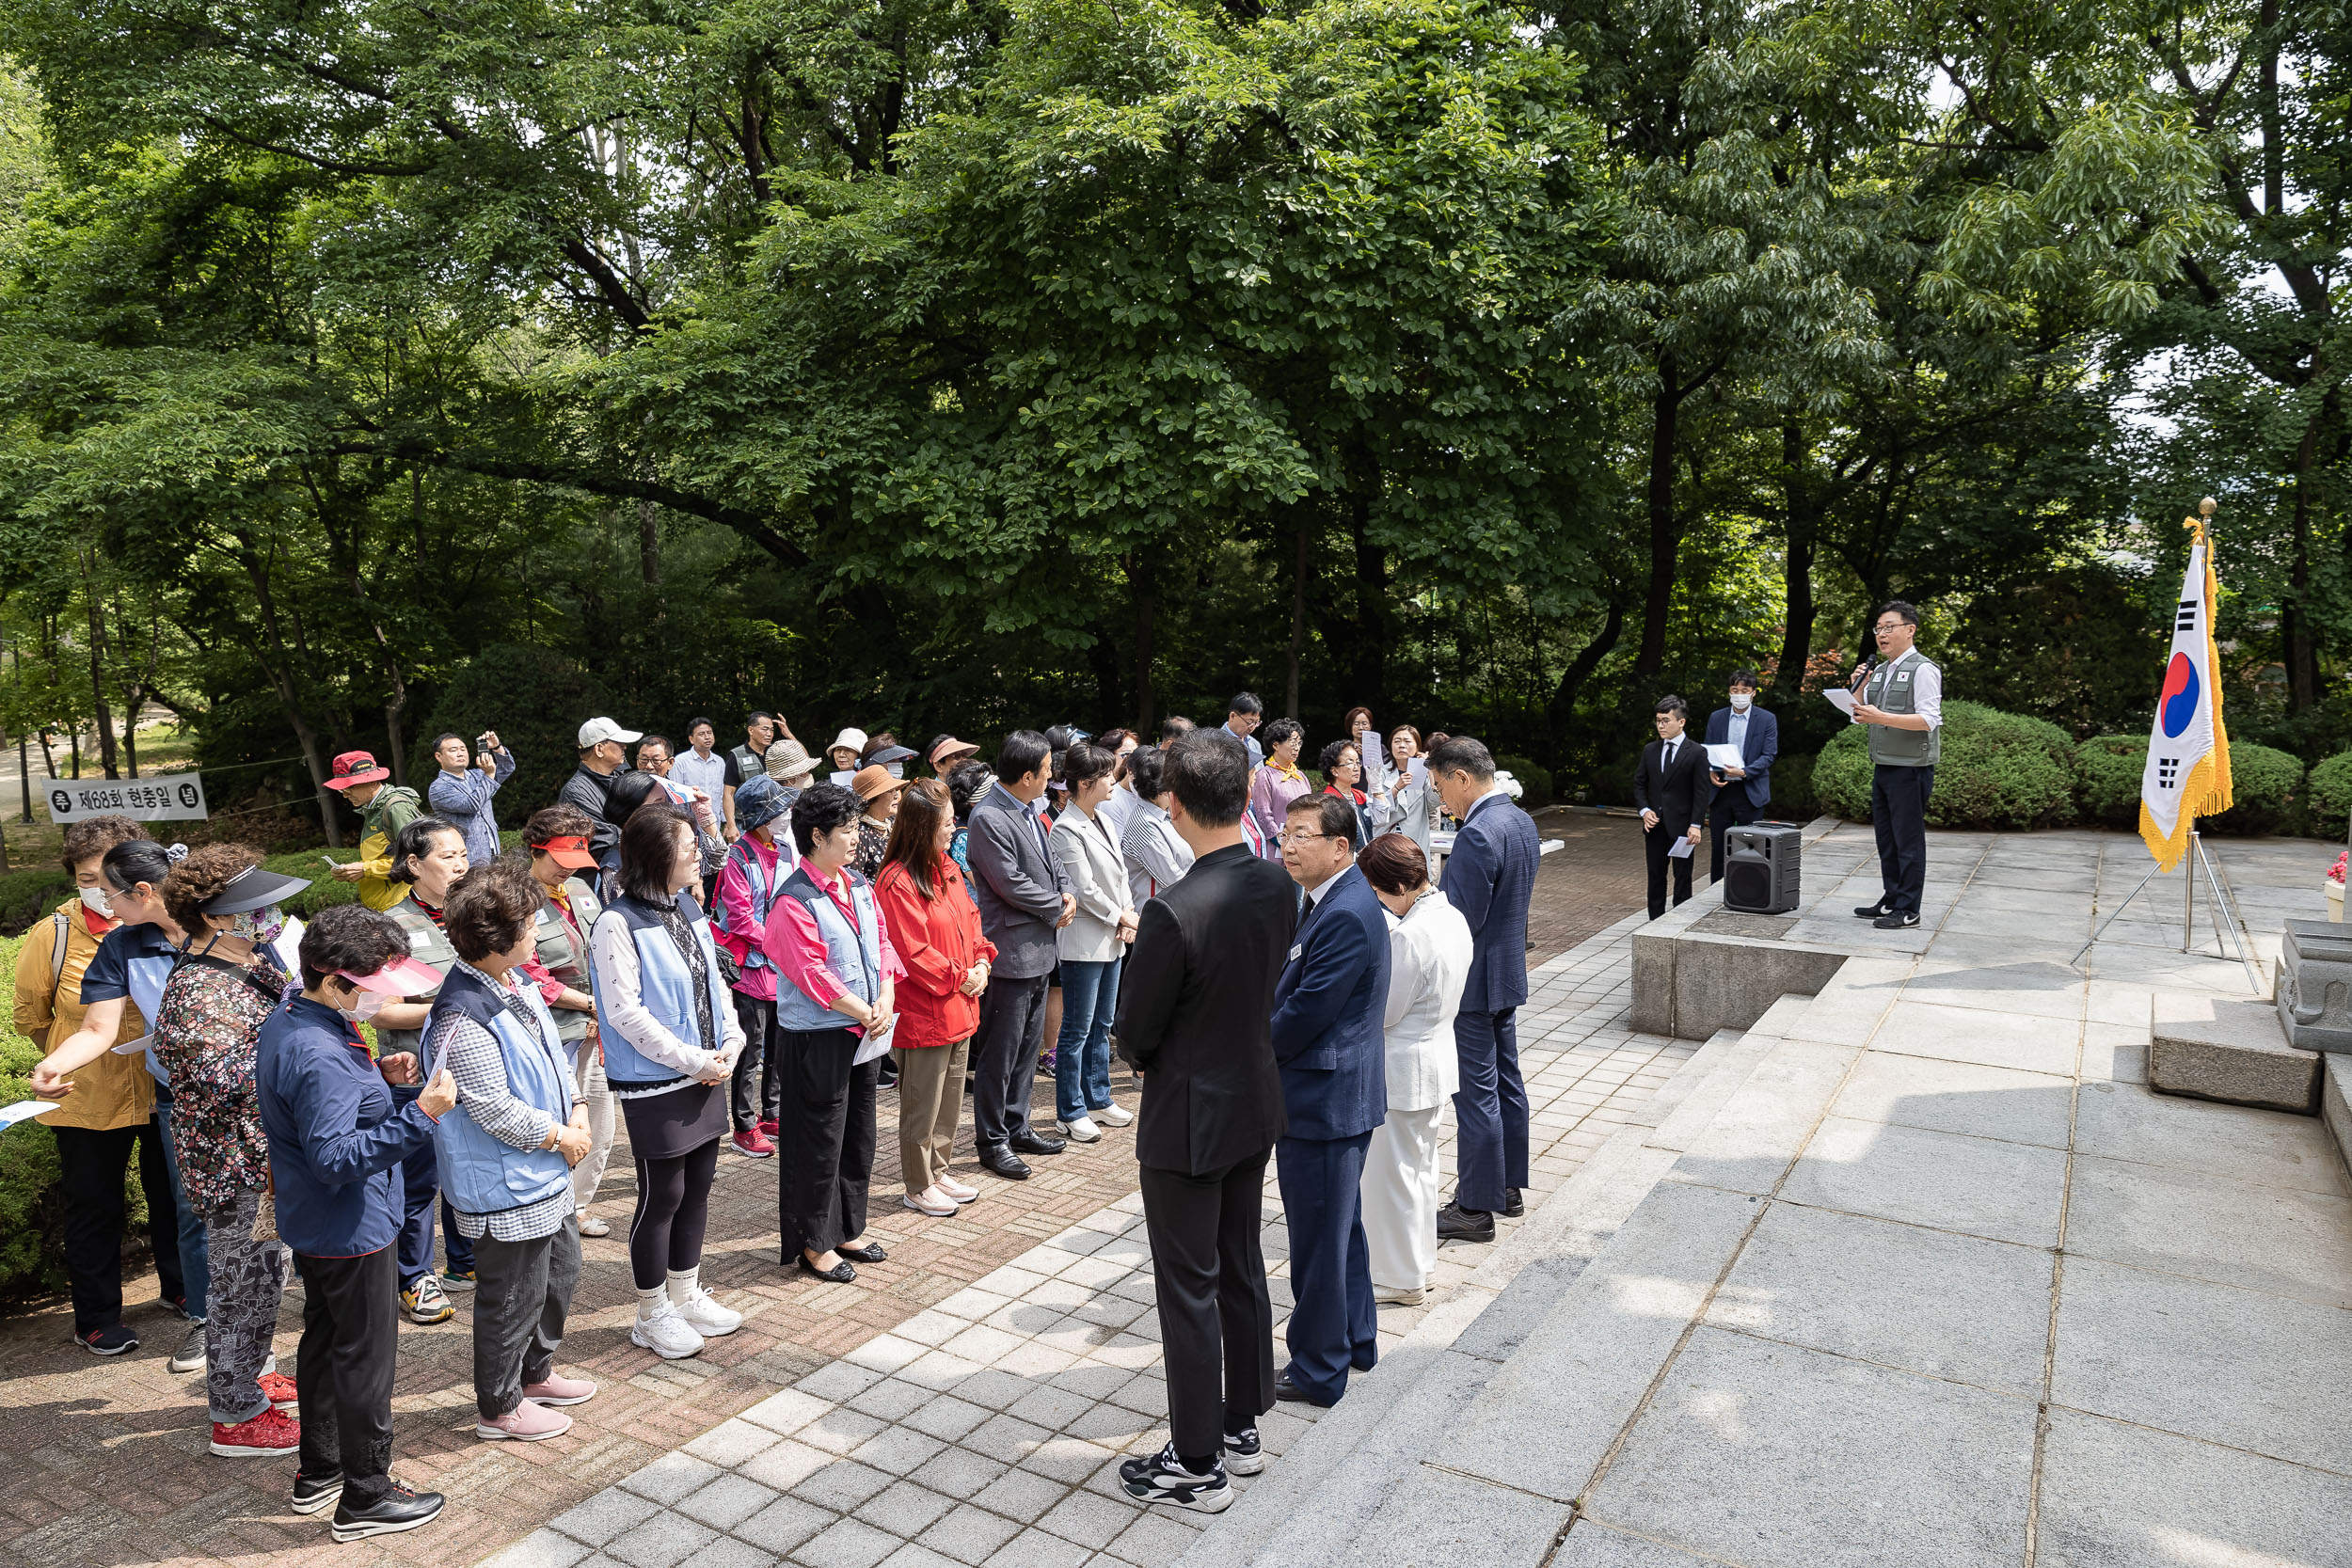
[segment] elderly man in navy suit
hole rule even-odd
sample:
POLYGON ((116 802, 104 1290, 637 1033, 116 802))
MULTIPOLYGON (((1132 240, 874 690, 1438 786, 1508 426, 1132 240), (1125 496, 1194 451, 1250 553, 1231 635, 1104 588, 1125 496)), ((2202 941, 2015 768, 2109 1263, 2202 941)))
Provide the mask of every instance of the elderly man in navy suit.
POLYGON ((1291 1362, 1276 1384, 1277 1398, 1330 1406, 1344 1394, 1349 1370, 1370 1370, 1376 1361, 1375 1305, 1360 1205, 1361 1178, 1371 1135, 1386 1119, 1384 1018, 1390 961, 1386 911, 1353 860, 1354 807, 1334 795, 1310 795, 1290 802, 1282 847, 1283 865, 1303 889, 1309 906, 1276 990, 1270 1035, 1281 1083, 1288 1132, 1276 1145, 1278 1179, 1290 1237, 1293 1309, 1286 1332, 1291 1362))
POLYGON ((1454 1024, 1458 1060, 1456 1185, 1454 1199, 1438 1215, 1439 1240, 1492 1241, 1496 1213, 1521 1214, 1530 1164, 1528 1101, 1517 1056, 1516 1008, 1527 1000, 1527 915, 1540 859, 1540 839, 1533 822, 1496 781, 1493 758, 1482 742, 1454 736, 1432 751, 1426 769, 1447 811, 1463 823, 1441 876, 1440 889, 1465 918, 1473 935, 1473 959, 1454 1024))
POLYGON ((1751 669, 1733 670, 1727 682, 1729 705, 1713 711, 1707 723, 1704 743, 1708 746, 1730 745, 1737 748, 1742 760, 1737 767, 1710 767, 1709 777, 1714 786, 1708 812, 1711 879, 1720 884, 1724 875, 1725 830, 1754 822, 1771 800, 1769 771, 1777 755, 1777 720, 1773 714, 1756 705, 1756 677, 1751 669))

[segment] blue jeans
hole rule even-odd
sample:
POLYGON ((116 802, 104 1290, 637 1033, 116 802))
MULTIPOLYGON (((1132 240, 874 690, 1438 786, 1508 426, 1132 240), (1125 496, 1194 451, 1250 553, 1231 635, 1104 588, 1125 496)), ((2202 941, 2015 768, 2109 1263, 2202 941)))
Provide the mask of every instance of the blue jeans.
MULTIPOLYGON (((205 1225, 191 1210, 180 1177, 171 1127, 171 1106, 159 1099, 154 1108, 166 1166, 175 1202, 180 1263, 188 1317, 200 1320, 207 1316, 210 1289, 210 1268, 205 1225)), ((158 1222, 151 1214, 151 1226, 158 1222)))
POLYGON ((1117 959, 1095 962, 1064 959, 1060 965, 1064 1007, 1055 1063, 1057 1118, 1066 1123, 1113 1104, 1109 1085, 1109 1030, 1116 1009, 1120 967, 1117 959))

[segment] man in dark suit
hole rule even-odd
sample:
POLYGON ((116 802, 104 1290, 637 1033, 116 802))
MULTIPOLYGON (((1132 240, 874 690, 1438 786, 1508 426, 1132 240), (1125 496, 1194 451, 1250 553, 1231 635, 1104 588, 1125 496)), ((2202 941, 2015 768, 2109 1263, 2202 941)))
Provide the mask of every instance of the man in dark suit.
POLYGON ((1492 1241, 1496 1213, 1520 1215, 1529 1174, 1529 1107, 1517 1053, 1516 1008, 1527 1001, 1527 917, 1542 848, 1534 822, 1496 780, 1494 760, 1484 744, 1466 736, 1441 742, 1430 754, 1427 771, 1448 813, 1463 822, 1440 878, 1440 889, 1464 917, 1473 935, 1473 956, 1454 1025, 1460 1085, 1454 1098, 1457 1122, 1456 1193, 1437 1217, 1439 1240, 1492 1241))
POLYGON ((1355 814, 1351 803, 1330 795, 1310 795, 1289 802, 1282 848, 1284 867, 1305 892, 1308 907, 1277 989, 1271 1028, 1274 1057, 1279 1065, 1288 1132, 1277 1147, 1277 1170, 1290 1240, 1293 1311, 1286 1330, 1291 1360, 1277 1386, 1277 1396, 1329 1406, 1344 1394, 1349 1370, 1369 1370, 1376 1360, 1375 1306, 1361 1216, 1360 1185, 1371 1135, 1386 1119, 1384 1019, 1390 956, 1385 910, 1354 862, 1355 814))
POLYGON ((1030 1170, 1020 1155, 1062 1152, 1065 1140, 1032 1129, 1029 1119, 1032 1082, 1042 1043, 1048 979, 1057 962, 1056 931, 1072 921, 1076 906, 1072 886, 1032 805, 1045 792, 1052 751, 1042 735, 1018 730, 1005 739, 997 760, 996 784, 973 805, 966 851, 984 934, 997 948, 972 1052, 975 1137, 979 1164, 1001 1178, 1025 1180, 1030 1170))
POLYGON ((1771 799, 1769 771, 1777 755, 1777 716, 1754 705, 1757 682, 1753 670, 1733 670, 1728 681, 1729 705, 1711 713, 1705 731, 1706 746, 1729 745, 1737 747, 1743 761, 1739 767, 1708 768, 1713 788, 1708 812, 1711 880, 1720 883, 1724 876, 1725 832, 1728 828, 1755 822, 1771 799))
POLYGON ((1165 770, 1172 824, 1197 856, 1188 873, 1144 905, 1116 1008, 1118 1048, 1143 1081, 1136 1152, 1168 1378, 1171 1440, 1159 1455, 1121 1465, 1124 1488, 1140 1500, 1215 1512, 1230 1502, 1224 1470, 1255 1475, 1263 1466, 1255 1421, 1274 1402, 1273 1322, 1259 1229, 1264 1165, 1287 1124, 1268 1020, 1295 923, 1295 887, 1279 867, 1253 853, 1240 832, 1251 768, 1241 741, 1216 731, 1181 735, 1170 747, 1165 770))
POLYGON ((1686 736, 1687 706, 1681 698, 1670 694, 1660 699, 1654 708, 1658 739, 1645 747, 1635 780, 1634 796, 1644 823, 1649 917, 1653 920, 1665 913, 1669 870, 1673 880, 1673 903, 1677 906, 1692 897, 1692 867, 1706 820, 1708 792, 1703 747, 1686 736), (1677 856, 1676 847, 1687 841, 1687 847, 1677 856))

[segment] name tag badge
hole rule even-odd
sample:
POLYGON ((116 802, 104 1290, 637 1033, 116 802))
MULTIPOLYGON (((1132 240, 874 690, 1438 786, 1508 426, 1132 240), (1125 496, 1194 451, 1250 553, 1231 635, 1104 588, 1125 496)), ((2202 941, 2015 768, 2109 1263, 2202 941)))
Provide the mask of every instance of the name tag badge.
POLYGON ((409 932, 408 941, 412 953, 426 950, 430 944, 430 933, 422 930, 409 932))
POLYGON ((1303 942, 1295 945, 1289 950, 1288 960, 1295 961, 1299 958, 1303 953, 1303 942))

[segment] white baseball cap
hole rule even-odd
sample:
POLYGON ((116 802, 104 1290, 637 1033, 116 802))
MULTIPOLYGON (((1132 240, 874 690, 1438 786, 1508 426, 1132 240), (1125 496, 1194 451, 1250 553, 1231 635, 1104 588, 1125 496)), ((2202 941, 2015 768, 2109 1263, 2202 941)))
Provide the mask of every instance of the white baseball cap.
POLYGON ((588 721, 580 728, 578 746, 583 751, 607 741, 632 743, 642 738, 642 733, 622 728, 611 718, 599 717, 588 721))

